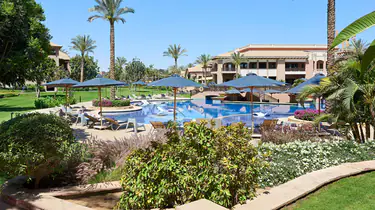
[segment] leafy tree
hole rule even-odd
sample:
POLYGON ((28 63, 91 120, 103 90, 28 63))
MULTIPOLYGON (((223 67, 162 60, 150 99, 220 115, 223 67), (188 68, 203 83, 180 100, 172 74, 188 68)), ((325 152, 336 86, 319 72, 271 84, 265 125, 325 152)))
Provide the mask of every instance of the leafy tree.
POLYGON ((169 68, 168 66, 167 73, 168 71, 169 75, 176 74, 180 75, 181 73, 182 72, 186 70, 186 67, 184 66, 180 66, 176 68, 175 66, 170 66, 169 68))
POLYGON ((143 79, 146 71, 146 67, 144 63, 138 59, 136 58, 135 58, 131 61, 133 62, 128 63, 128 64, 125 69, 126 69, 123 80, 128 82, 130 83, 135 82, 139 80, 143 79))
POLYGON ((124 57, 118 57, 116 58, 115 67, 115 80, 122 80, 124 78, 125 70, 127 63, 127 59, 124 57))
POLYGON ((33 73, 35 68, 45 61, 50 51, 49 41, 51 37, 48 30, 42 22, 45 21, 44 12, 40 4, 38 4, 33 0, 2 0, 0 3, 0 83, 4 85, 23 85, 26 80, 33 80, 35 73, 33 73))
MULTIPOLYGON (((93 79, 99 74, 99 70, 98 61, 93 59, 95 58, 92 56, 87 56, 87 54, 84 58, 84 64, 85 62, 84 69, 84 74, 83 72, 84 77, 83 80, 88 80, 93 79)), ((79 80, 81 75, 82 59, 83 58, 79 55, 74 56, 76 57, 71 58, 70 63, 71 69, 71 73, 70 77, 75 80, 79 80)))
POLYGON ((208 54, 203 54, 201 55, 197 58, 196 63, 201 64, 203 69, 204 69, 204 74, 205 82, 206 86, 208 84, 207 81, 207 72, 208 64, 211 59, 211 56, 208 54))
POLYGON ((244 60, 244 55, 239 52, 234 52, 231 56, 234 64, 236 68, 236 79, 238 79, 238 75, 240 74, 239 71, 240 65, 244 60))
POLYGON ((93 50, 96 48, 95 41, 91 39, 89 35, 88 36, 84 35, 82 36, 78 35, 77 37, 73 38, 72 37, 71 44, 74 45, 70 48, 72 49, 80 52, 81 62, 80 83, 84 81, 84 74, 85 56, 89 54, 89 53, 93 53, 93 50))
POLYGON ((179 43, 179 45, 173 44, 175 45, 169 45, 169 48, 163 54, 163 56, 167 56, 173 58, 175 62, 175 69, 178 69, 178 61, 179 57, 183 56, 187 56, 186 51, 187 53, 187 50, 182 48, 179 43))
MULTIPOLYGON (((121 16, 128 13, 134 13, 134 9, 126 7, 121 7, 122 0, 94 0, 98 4, 88 10, 91 12, 95 12, 99 14, 89 17, 88 21, 91 22, 96 19, 102 19, 110 23, 110 75, 111 79, 115 79, 115 33, 114 24, 120 21, 125 24, 126 20, 121 16)), ((111 99, 114 100, 115 98, 115 89, 113 86, 111 89, 111 99)))

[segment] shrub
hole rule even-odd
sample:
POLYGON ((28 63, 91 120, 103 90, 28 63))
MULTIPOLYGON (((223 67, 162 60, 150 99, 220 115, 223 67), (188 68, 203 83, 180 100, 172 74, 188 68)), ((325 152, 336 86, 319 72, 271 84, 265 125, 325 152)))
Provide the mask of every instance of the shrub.
POLYGON ((112 106, 115 107, 119 107, 130 106, 130 100, 115 100, 113 101, 112 102, 112 106))
POLYGON ((227 207, 231 207, 253 197, 257 186, 259 171, 264 165, 257 151, 249 141, 251 135, 248 129, 241 124, 221 128, 217 130, 210 129, 205 126, 205 121, 200 124, 192 123, 186 126, 183 136, 179 136, 177 132, 168 133, 168 142, 164 144, 156 144, 149 148, 134 151, 126 161, 123 167, 123 175, 121 182, 124 192, 117 206, 120 209, 138 209, 167 208, 204 198, 227 207))
MULTIPOLYGON (((103 101, 102 99, 102 107, 118 107, 129 106, 130 104, 130 100, 115 100, 111 101, 111 100, 104 99, 103 101)), ((100 101, 95 99, 95 100, 92 101, 92 105, 95 107, 96 107, 100 106, 100 101)))
POLYGON ((355 162, 369 160, 373 160, 375 157, 375 141, 371 141, 361 144, 359 144, 353 141, 334 141, 312 142, 307 141, 305 142, 296 141, 290 143, 278 145, 270 143, 265 143, 260 146, 260 151, 270 153, 270 155, 267 159, 269 162, 269 168, 262 170, 260 178, 260 183, 262 187, 270 186, 270 187, 285 183, 286 182, 300 176, 308 173, 314 171, 349 162, 355 162))
POLYGON ((309 121, 314 121, 314 120, 318 115, 319 117, 319 112, 320 111, 311 109, 307 109, 305 110, 298 110, 294 112, 294 117, 297 119, 309 121))
MULTIPOLYGON (((64 97, 60 96, 52 97, 53 96, 48 96, 46 97, 42 97, 34 101, 34 104, 37 109, 48 108, 55 107, 57 106, 66 104, 66 99, 64 95, 64 97)), ((74 104, 76 103, 76 99, 74 98, 69 98, 69 104, 74 104)))
POLYGON ((10 173, 11 176, 23 175, 27 175, 35 178, 35 186, 37 186, 41 178, 52 173, 59 164, 64 158, 70 145, 74 142, 74 138, 72 130, 69 126, 68 122, 56 116, 52 115, 36 113, 32 113, 19 116, 0 124, 0 173, 10 173))

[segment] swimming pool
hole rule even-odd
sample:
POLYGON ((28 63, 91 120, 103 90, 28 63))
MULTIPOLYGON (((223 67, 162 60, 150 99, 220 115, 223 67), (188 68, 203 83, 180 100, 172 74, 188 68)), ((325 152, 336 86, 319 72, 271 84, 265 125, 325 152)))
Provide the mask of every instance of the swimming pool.
MULTIPOLYGON (((177 102, 177 121, 179 122, 190 121, 199 118, 204 118, 208 119, 217 118, 222 118, 222 124, 225 125, 241 121, 251 126, 251 106, 249 102, 237 103, 221 103, 220 101, 204 100, 189 100, 177 102)), ((144 106, 142 110, 128 113, 106 113, 105 116, 113 118, 117 120, 125 121, 129 118, 135 118, 138 122, 147 124, 151 121, 156 121, 167 122, 173 120, 173 102, 167 102, 162 104, 152 104, 144 106), (162 114, 160 112, 164 110, 162 114)), ((267 104, 254 104, 254 113, 260 112, 268 115, 261 117, 254 117, 254 121, 255 125, 261 124, 266 119, 285 118, 293 115, 296 110, 301 110, 306 108, 315 109, 315 105, 310 103, 305 104, 305 108, 299 105, 289 105, 267 104)))

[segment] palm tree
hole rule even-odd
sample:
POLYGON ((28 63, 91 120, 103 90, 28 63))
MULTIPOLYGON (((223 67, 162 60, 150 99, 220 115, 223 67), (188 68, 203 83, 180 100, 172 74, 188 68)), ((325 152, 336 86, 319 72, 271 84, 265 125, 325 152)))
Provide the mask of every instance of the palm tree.
POLYGON ((81 54, 81 67, 80 82, 83 82, 84 80, 84 68, 85 56, 89 54, 89 53, 93 53, 93 50, 96 48, 95 41, 91 39, 89 35, 84 35, 82 36, 78 35, 77 37, 73 38, 72 38, 71 42, 72 46, 71 49, 74 50, 79 51, 81 54))
POLYGON ((234 52, 232 55, 232 59, 236 69, 236 74, 235 78, 237 79, 239 75, 239 69, 241 64, 244 60, 244 58, 243 54, 242 54, 239 52, 234 52))
MULTIPOLYGON (((126 7, 121 7, 122 0, 94 0, 98 4, 88 10, 91 12, 95 12, 100 15, 94 15, 88 18, 88 21, 91 22, 96 19, 102 19, 108 21, 110 24, 110 78, 115 80, 115 72, 114 68, 115 64, 115 37, 114 24, 120 21, 125 24, 126 20, 121 16, 128 13, 134 13, 134 9, 126 7)), ((115 89, 113 86, 111 89, 111 99, 113 100, 115 97, 115 89)))
POLYGON ((196 63, 200 64, 204 70, 204 73, 205 85, 207 85, 207 72, 208 64, 211 59, 211 56, 208 54, 203 54, 198 57, 197 58, 196 63))
POLYGON ((178 69, 178 60, 180 56, 187 56, 186 51, 187 53, 187 50, 182 48, 179 43, 179 45, 173 44, 175 45, 169 45, 167 51, 163 52, 163 56, 173 57, 172 58, 174 59, 175 63, 175 69, 178 69))

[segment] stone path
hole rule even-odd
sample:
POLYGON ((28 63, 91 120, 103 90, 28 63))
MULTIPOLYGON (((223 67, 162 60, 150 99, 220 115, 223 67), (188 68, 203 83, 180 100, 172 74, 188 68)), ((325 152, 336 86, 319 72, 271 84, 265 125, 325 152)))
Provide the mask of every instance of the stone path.
POLYGON ((268 194, 263 194, 243 205, 236 206, 235 210, 265 210, 278 209, 283 207, 303 197, 320 188, 325 185, 343 178, 359 174, 364 172, 371 171, 375 171, 375 161, 364 161, 366 162, 351 163, 347 163, 337 166, 312 172, 305 175, 299 177, 286 183, 273 188, 268 191, 268 194))

